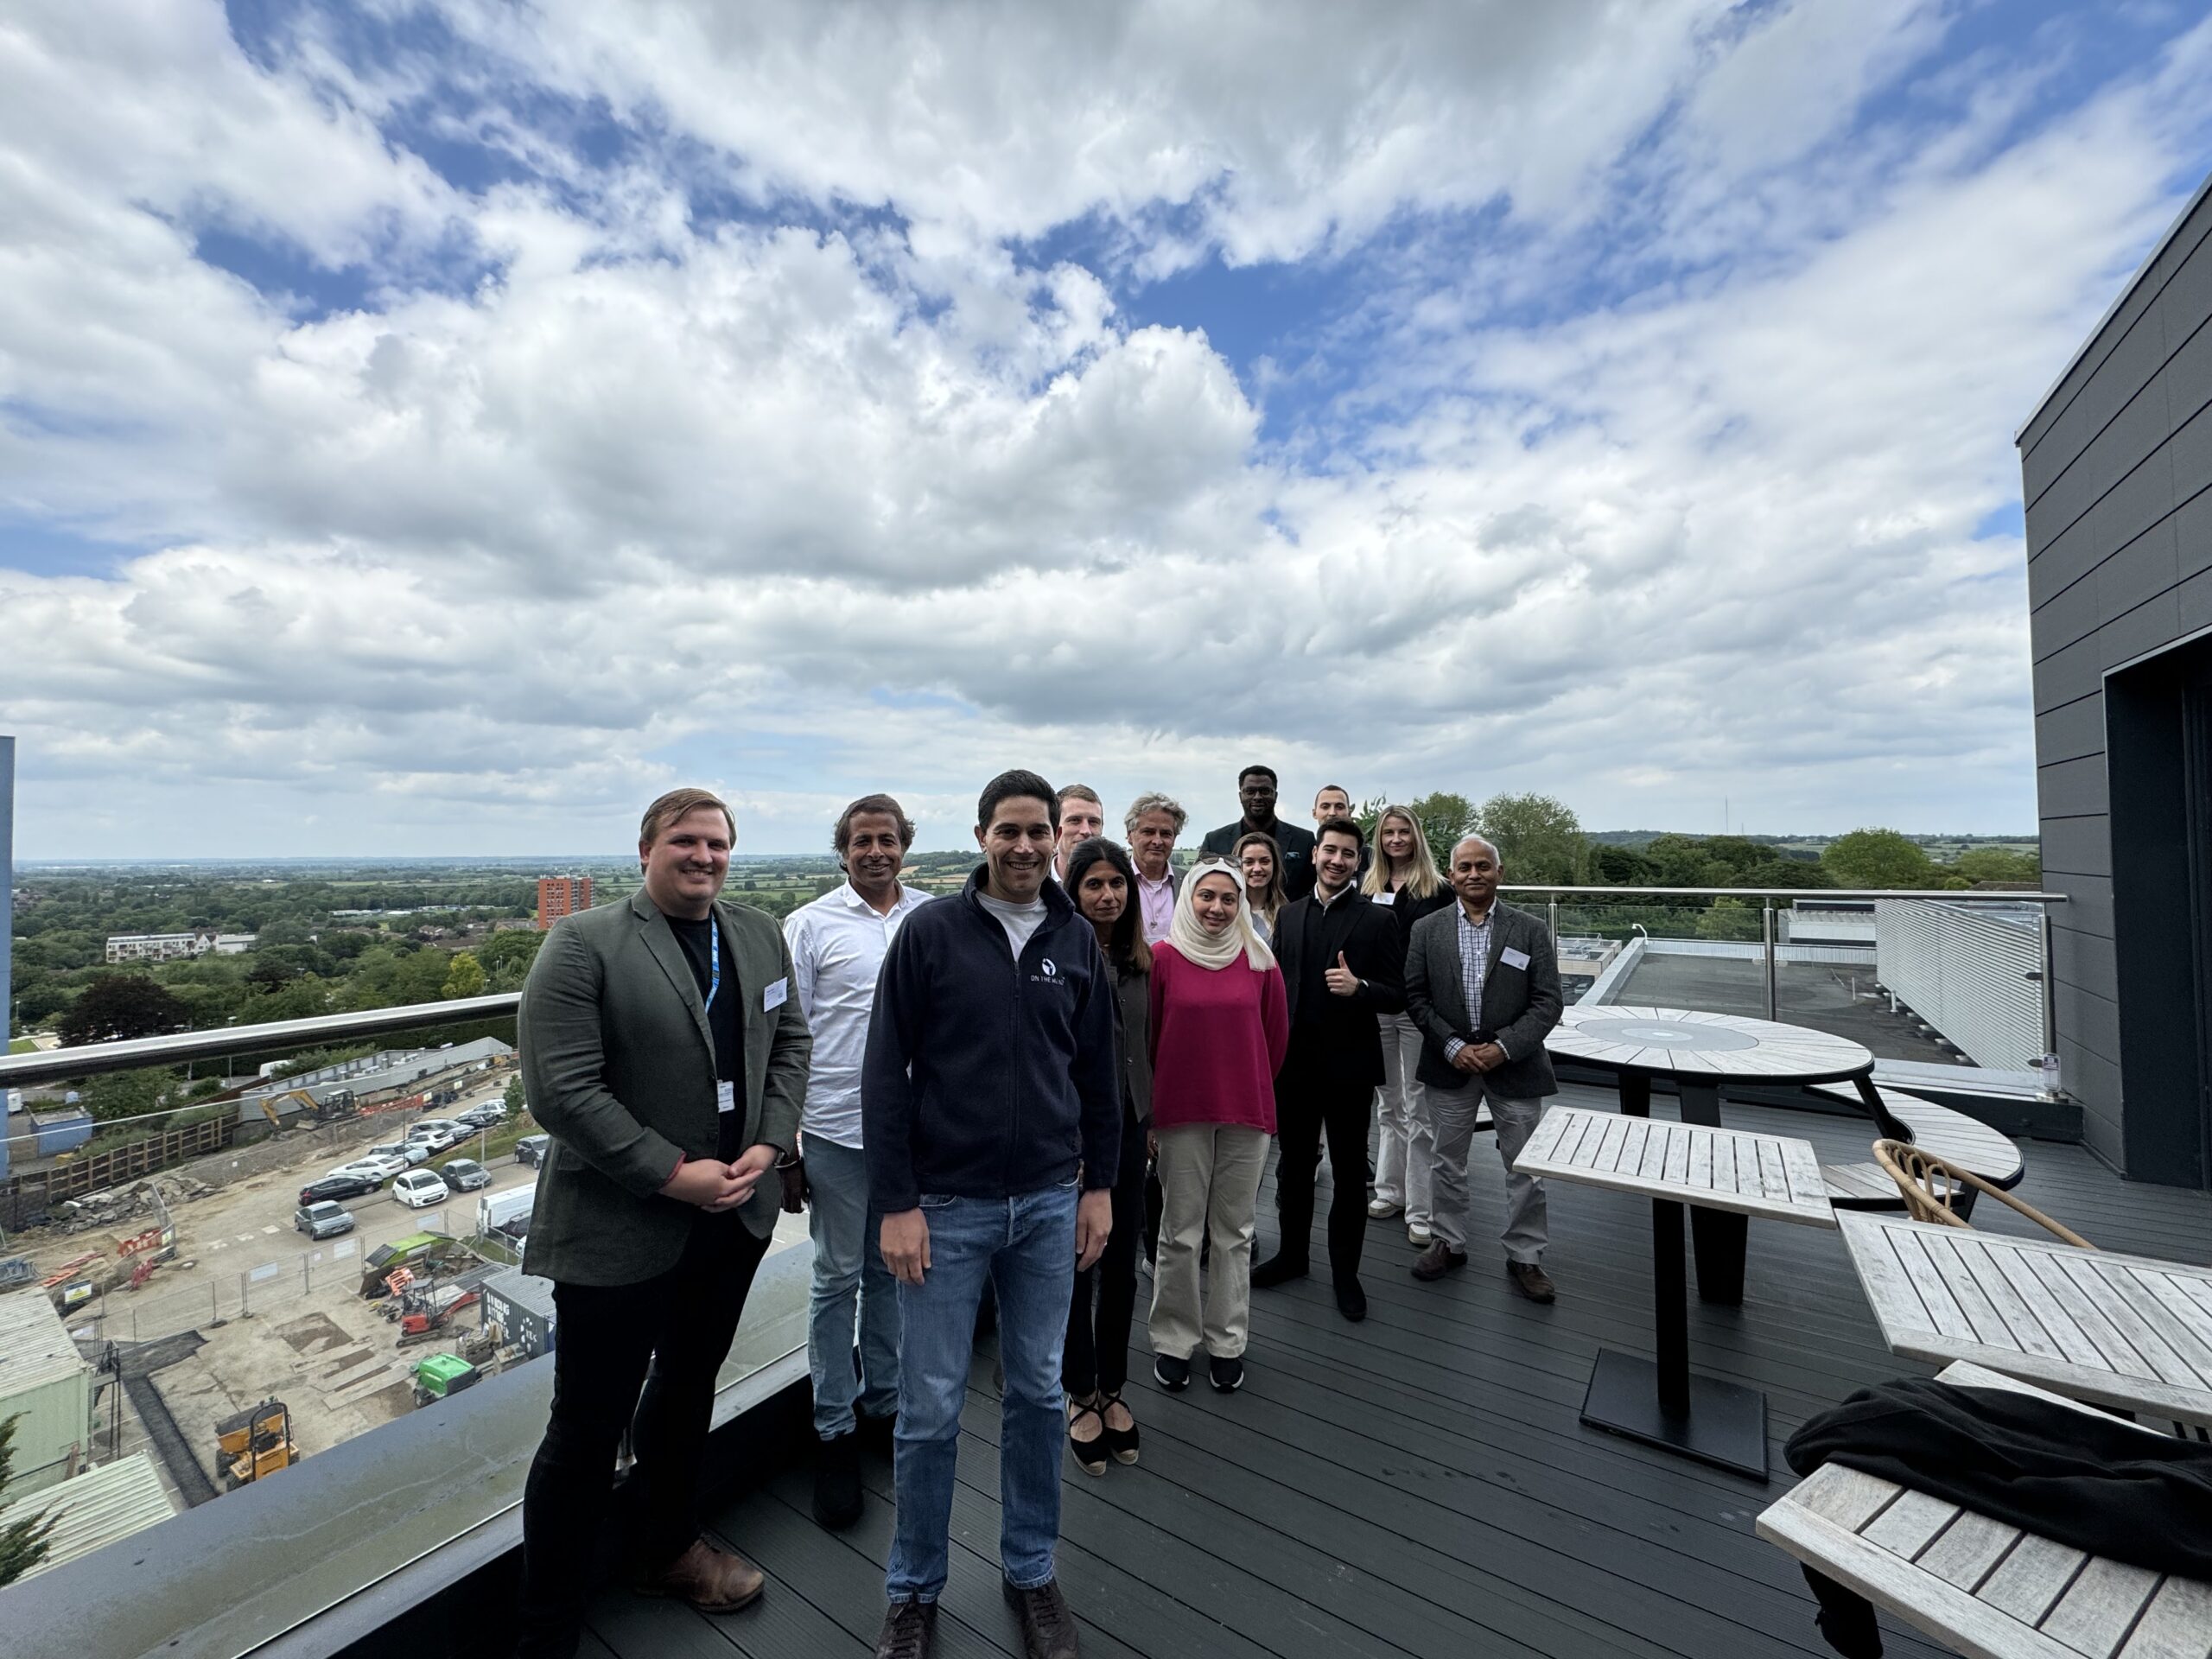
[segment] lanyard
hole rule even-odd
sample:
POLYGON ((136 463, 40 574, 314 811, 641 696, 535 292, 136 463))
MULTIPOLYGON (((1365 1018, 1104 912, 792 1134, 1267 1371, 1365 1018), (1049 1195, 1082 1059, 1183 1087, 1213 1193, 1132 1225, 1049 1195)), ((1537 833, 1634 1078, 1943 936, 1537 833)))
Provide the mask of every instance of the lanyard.
POLYGON ((710 1012, 718 990, 721 974, 719 945, 718 921, 710 912, 710 985, 705 1001, 706 1009, 710 1012))

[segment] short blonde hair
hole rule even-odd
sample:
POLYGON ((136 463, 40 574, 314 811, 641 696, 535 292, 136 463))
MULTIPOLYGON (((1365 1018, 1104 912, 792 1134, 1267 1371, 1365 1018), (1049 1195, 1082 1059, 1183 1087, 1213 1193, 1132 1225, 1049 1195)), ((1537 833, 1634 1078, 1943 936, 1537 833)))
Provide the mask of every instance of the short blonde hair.
POLYGON ((641 823, 639 839, 641 846, 650 847, 657 842, 668 828, 694 810, 708 807, 719 810, 728 823, 733 842, 734 839, 734 817, 728 804, 710 791, 696 787, 685 787, 669 791, 656 798, 645 810, 641 823))

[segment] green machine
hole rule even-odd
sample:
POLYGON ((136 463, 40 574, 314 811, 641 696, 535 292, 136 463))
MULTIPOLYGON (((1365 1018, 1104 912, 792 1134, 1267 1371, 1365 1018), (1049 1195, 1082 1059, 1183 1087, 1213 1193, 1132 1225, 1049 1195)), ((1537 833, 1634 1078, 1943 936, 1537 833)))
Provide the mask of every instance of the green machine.
POLYGON ((480 1375, 476 1366, 450 1353, 437 1353, 418 1360, 413 1369, 413 1389, 415 1402, 418 1408, 461 1391, 477 1383, 480 1375))

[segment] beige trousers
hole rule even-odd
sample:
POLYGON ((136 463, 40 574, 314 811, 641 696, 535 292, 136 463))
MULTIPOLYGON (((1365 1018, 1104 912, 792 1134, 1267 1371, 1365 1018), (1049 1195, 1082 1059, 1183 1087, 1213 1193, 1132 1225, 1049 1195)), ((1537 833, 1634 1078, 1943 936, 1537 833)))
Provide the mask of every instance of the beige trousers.
POLYGON ((1154 1353, 1179 1358, 1192 1357, 1201 1346, 1212 1357, 1241 1357, 1249 1337, 1250 1274, 1256 1200, 1265 1166, 1268 1137, 1258 1128, 1220 1124, 1188 1124, 1158 1130, 1158 1172, 1163 1192, 1163 1212, 1155 1265, 1150 1330, 1154 1353), (1210 1240, 1211 1250, 1201 1299, 1200 1240, 1210 1240))

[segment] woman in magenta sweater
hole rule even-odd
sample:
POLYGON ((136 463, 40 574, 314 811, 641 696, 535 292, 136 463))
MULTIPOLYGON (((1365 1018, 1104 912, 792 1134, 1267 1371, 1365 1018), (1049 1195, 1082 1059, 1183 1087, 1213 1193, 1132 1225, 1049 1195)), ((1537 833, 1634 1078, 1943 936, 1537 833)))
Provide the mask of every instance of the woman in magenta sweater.
POLYGON ((1254 930, 1241 873, 1218 858, 1200 862, 1182 880, 1167 938, 1154 945, 1150 992, 1153 1123, 1164 1204, 1150 1319, 1157 1380, 1170 1391, 1188 1386, 1193 1357, 1203 1344, 1212 1387, 1225 1393, 1242 1386, 1249 1323, 1250 1267, 1255 1206, 1269 1138, 1275 1128, 1273 1081, 1289 1039, 1282 972, 1254 930), (1211 1244, 1202 1304, 1199 1252, 1202 1238, 1211 1244))

